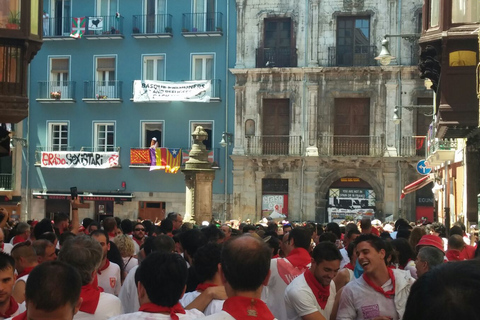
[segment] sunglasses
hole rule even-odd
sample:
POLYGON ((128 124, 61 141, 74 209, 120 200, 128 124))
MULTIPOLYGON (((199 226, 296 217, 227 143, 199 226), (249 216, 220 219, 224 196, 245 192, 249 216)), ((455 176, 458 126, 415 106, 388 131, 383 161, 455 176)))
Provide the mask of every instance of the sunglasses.
POLYGON ((141 228, 143 229, 134 229, 134 231, 145 231, 145 229, 141 228))

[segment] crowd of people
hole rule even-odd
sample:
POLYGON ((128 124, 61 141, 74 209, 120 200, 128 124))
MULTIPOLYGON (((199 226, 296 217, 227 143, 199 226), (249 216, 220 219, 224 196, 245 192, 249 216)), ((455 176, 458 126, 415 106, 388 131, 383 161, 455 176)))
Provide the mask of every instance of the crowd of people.
MULTIPOLYGON (((320 224, 309 222, 295 224, 287 221, 255 224, 212 223, 200 226, 183 222, 182 214, 171 212, 163 221, 157 222, 106 217, 101 223, 88 219, 76 223, 77 215, 56 214, 53 220, 48 219, 10 224, 8 214, 0 208, 0 319, 56 320, 75 319, 239 319, 317 320, 332 319, 387 320, 478 318, 480 306, 474 302, 480 290, 480 262, 476 240, 467 233, 464 225, 458 222, 448 231, 443 224, 422 222, 415 225, 402 218, 391 224, 365 218, 360 221, 320 224)), ((77 205, 72 201, 73 213, 77 205)))

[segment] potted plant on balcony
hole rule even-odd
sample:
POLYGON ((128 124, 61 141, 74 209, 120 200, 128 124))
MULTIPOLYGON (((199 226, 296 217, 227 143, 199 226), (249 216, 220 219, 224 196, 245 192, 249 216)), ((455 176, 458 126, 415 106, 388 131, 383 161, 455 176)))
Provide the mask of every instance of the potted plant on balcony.
POLYGON ((107 98, 107 96, 102 94, 96 94, 96 99, 99 100, 106 100, 107 98))
POLYGON ((54 91, 50 93, 50 97, 51 99, 60 100, 61 98, 61 91, 54 91))
POLYGON ((8 16, 6 27, 8 29, 20 29, 20 12, 14 11, 10 11, 9 18, 8 16))
POLYGON ((172 28, 170 27, 165 27, 165 33, 172 33, 172 28))
POLYGON ((182 28, 182 32, 189 32, 189 29, 186 28, 182 28))
POLYGON ((223 31, 222 27, 218 26, 216 27, 216 31, 221 32, 223 31))
POLYGON ((133 27, 133 28, 132 32, 136 34, 140 33, 140 31, 138 27, 133 27))

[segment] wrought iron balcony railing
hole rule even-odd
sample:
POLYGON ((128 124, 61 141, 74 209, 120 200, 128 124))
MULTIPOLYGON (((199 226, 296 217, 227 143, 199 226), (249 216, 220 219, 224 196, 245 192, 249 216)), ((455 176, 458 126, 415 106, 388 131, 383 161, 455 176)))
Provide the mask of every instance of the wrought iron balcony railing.
POLYGON ((384 155, 386 148, 385 137, 384 135, 376 136, 336 135, 320 135, 318 138, 318 153, 322 156, 359 156, 380 157, 384 155))
POLYGON ((38 93, 37 100, 41 99, 41 100, 45 99, 50 100, 74 100, 75 96, 76 82, 74 81, 39 81, 38 84, 38 93))
POLYGON ((36 147, 35 152, 35 165, 40 165, 42 160, 41 153, 47 151, 47 152, 56 151, 73 151, 76 149, 72 146, 60 146, 58 147, 36 147))
POLYGON ((158 35, 162 34, 166 35, 170 35, 173 33, 172 24, 172 15, 168 14, 149 14, 145 15, 133 15, 133 22, 132 35, 135 37, 140 37, 146 35, 158 35))
POLYGON ((247 136, 246 154, 249 155, 294 155, 298 156, 303 154, 303 142, 301 136, 277 135, 264 135, 262 136, 247 136))
POLYGON ((57 18, 53 18, 43 19, 44 26, 43 24, 43 38, 46 40, 53 40, 48 38, 63 37, 70 37, 72 29, 72 17, 67 17, 57 18))
POLYGON ((297 67, 297 56, 295 48, 256 48, 256 68, 281 67, 297 67))
POLYGON ((400 149, 398 153, 399 156, 406 157, 425 156, 425 136, 413 136, 411 137, 405 136, 401 138, 400 143, 400 149))
POLYGON ((344 46, 328 47, 328 64, 330 67, 339 66, 337 67, 360 66, 374 66, 379 65, 374 58, 376 57, 376 47, 367 45, 361 46, 357 46, 353 47, 350 45, 348 46, 344 46))
POLYGON ((84 100, 95 100, 99 102, 106 102, 114 100, 120 100, 122 96, 122 81, 113 81, 84 81, 84 100))
MULTIPOLYGON (((221 93, 222 93, 221 83, 221 79, 212 79, 211 82, 211 100, 217 101, 222 99, 221 93)), ((134 85, 134 81, 132 81, 132 98, 133 100, 134 85)))
POLYGON ((123 16, 95 16, 93 17, 87 17, 86 26, 85 36, 90 36, 97 37, 95 36, 112 37, 118 37, 123 35, 123 16))
POLYGON ((0 190, 12 190, 13 188, 13 181, 14 176, 15 175, 11 174, 0 173, 0 190))
POLYGON ((223 17, 222 13, 218 12, 209 12, 205 13, 183 13, 182 32, 185 33, 223 33, 223 26, 222 21, 223 17))

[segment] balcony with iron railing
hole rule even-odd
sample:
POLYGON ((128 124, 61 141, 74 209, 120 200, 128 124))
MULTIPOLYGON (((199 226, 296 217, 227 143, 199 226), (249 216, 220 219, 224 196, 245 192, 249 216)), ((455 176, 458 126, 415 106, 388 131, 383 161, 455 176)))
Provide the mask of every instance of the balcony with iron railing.
POLYGON ((385 135, 374 136, 348 135, 320 135, 318 138, 318 154, 321 156, 355 156, 378 157, 382 157, 386 150, 385 135))
POLYGON ((303 154, 303 142, 301 136, 277 135, 265 135, 261 136, 246 136, 246 154, 254 156, 270 155, 287 156, 299 156, 303 154))
MULTIPOLYGON (((140 147, 136 148, 130 148, 130 168, 150 168, 151 164, 150 156, 151 148, 140 147)), ((220 148, 213 148, 207 151, 208 161, 212 163, 212 168, 218 168, 220 161, 220 148)), ((181 148, 181 155, 179 155, 181 158, 181 166, 185 166, 185 162, 189 160, 189 153, 191 149, 190 147, 181 148)), ((163 146, 159 148, 164 148, 163 146)))
POLYGON ((103 16, 87 17, 87 23, 86 29, 84 35, 85 38, 90 40, 105 39, 124 39, 123 24, 124 17, 119 15, 117 16, 103 16))
POLYGON ((10 173, 11 174, 5 173, 0 173, 0 190, 13 190, 13 188, 14 174, 10 173))
POLYGON ((261 68, 284 67, 297 67, 297 59, 296 48, 263 48, 261 47, 256 49, 256 68, 261 68))
POLYGON ((62 18, 52 17, 54 18, 43 19, 43 41, 49 41, 76 40, 70 36, 72 29, 72 17, 60 17, 62 18))
POLYGON ((85 98, 81 99, 87 103, 120 103, 122 98, 122 81, 113 80, 111 81, 84 81, 84 97, 85 98))
POLYGON ((74 151, 75 149, 75 147, 71 146, 60 146, 58 147, 36 147, 35 150, 35 165, 39 165, 41 164, 42 156, 41 157, 42 152, 47 152, 66 151, 74 151))
POLYGON ((76 81, 38 81, 38 94, 36 100, 41 103, 74 103, 75 101, 76 81))
POLYGON ((99 165, 103 168, 110 168, 119 167, 120 160, 119 157, 121 148, 111 145, 107 146, 101 147, 81 147, 79 150, 74 147, 70 146, 44 147, 36 147, 35 152, 35 166, 49 167, 54 168, 58 167, 69 168, 75 168, 94 167, 99 165), (102 156, 109 157, 108 160, 104 157, 102 160, 102 156))
POLYGON ((352 48, 352 46, 344 46, 328 47, 328 67, 348 67, 371 66, 377 66, 378 64, 374 58, 376 57, 376 46, 365 45, 363 46, 356 46, 352 48))
POLYGON ((425 136, 405 136, 400 139, 400 150, 398 151, 398 155, 404 157, 425 157, 425 136))
POLYGON ((182 30, 182 35, 185 37, 192 37, 223 36, 223 14, 219 12, 208 12, 206 13, 183 13, 182 30))
POLYGON ((133 21, 132 36, 135 38, 169 38, 173 37, 172 20, 172 15, 168 14, 149 14, 145 15, 133 15, 133 21))
POLYGON ((440 165, 448 161, 455 161, 455 155, 457 147, 457 139, 442 139, 434 138, 428 141, 427 140, 426 150, 427 160, 431 166, 435 166, 440 165))

